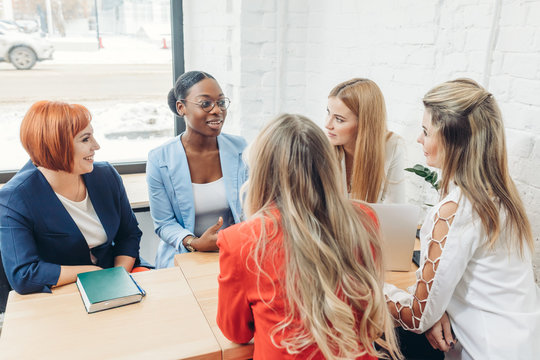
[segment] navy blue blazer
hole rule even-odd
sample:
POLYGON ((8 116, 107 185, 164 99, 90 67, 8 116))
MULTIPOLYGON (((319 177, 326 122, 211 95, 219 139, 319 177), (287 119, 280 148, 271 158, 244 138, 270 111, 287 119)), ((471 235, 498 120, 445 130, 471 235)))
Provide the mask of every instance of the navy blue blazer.
MULTIPOLYGON (((51 292, 50 288, 57 283, 60 273, 60 265, 92 265, 88 244, 72 218, 62 204, 43 175, 32 163, 28 162, 0 191, 0 248, 6 275, 13 289, 22 294, 36 292, 51 292)), ((136 258, 139 264, 139 242, 142 234, 130 205, 120 176, 110 164, 103 162, 96 162, 92 172, 83 175, 90 199, 107 235, 106 243, 92 249, 92 253, 97 259, 97 265, 104 268, 113 267, 115 256, 124 255, 136 258)))

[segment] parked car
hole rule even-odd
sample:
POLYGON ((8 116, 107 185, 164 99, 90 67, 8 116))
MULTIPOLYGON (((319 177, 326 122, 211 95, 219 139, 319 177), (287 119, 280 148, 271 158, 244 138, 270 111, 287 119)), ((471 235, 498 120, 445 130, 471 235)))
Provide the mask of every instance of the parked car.
POLYGON ((40 32, 40 26, 37 20, 26 19, 18 20, 8 20, 2 19, 4 20, 0 20, 0 26, 11 28, 13 30, 18 30, 22 32, 29 33, 40 32))
POLYGON ((27 34, 11 28, 4 23, 0 23, 0 61, 4 61, 9 62, 19 70, 27 70, 32 68, 36 62, 52 58, 54 47, 47 39, 40 37, 38 33, 31 34, 27 34))

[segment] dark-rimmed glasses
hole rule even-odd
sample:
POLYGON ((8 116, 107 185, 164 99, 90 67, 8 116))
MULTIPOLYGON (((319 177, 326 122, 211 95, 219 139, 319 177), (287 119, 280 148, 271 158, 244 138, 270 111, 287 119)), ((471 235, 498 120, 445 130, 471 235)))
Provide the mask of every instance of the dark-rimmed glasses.
POLYGON ((203 100, 199 102, 192 101, 185 99, 179 99, 179 101, 184 101, 199 105, 204 112, 210 113, 216 105, 217 103, 218 108, 223 111, 227 110, 231 102, 229 98, 222 98, 214 102, 214 101, 210 100, 203 100))

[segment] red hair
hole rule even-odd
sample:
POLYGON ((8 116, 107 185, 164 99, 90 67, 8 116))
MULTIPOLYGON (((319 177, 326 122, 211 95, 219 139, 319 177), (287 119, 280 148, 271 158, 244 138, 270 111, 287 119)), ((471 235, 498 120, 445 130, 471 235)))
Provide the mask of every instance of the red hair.
POLYGON ((82 105, 51 101, 40 101, 33 104, 26 114, 21 124, 20 133, 20 138, 23 146, 29 155, 34 164, 51 170, 71 172, 73 170, 74 136, 87 127, 91 120, 91 113, 82 105))

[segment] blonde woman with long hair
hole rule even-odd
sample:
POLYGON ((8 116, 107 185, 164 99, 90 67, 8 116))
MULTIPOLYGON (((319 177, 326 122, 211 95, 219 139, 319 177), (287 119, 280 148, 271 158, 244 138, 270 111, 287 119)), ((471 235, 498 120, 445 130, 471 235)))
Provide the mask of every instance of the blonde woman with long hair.
POLYGON ((427 337, 433 347, 447 352, 446 358, 459 359, 535 359, 540 355, 540 289, 535 285, 532 266, 533 242, 530 225, 517 189, 509 174, 502 117, 493 95, 470 79, 460 79, 443 83, 430 90, 423 99, 425 110, 418 142, 422 144, 427 164, 442 169, 441 200, 428 214, 421 230, 421 262, 415 286, 410 294, 389 285, 385 285, 389 308, 395 318, 403 328, 418 333, 428 330, 427 337), (455 336, 447 325, 448 319, 455 336))
POLYGON ((386 119, 386 109, 383 95, 376 83, 368 79, 354 78, 337 85, 332 89, 328 97, 327 114, 325 125, 326 133, 331 144, 335 146, 342 165, 342 182, 350 197, 372 203, 380 202, 389 203, 402 203, 406 202, 405 189, 405 148, 403 140, 398 135, 387 130, 386 119))
POLYGON ((381 354, 374 349, 373 342, 385 334, 385 345, 394 358, 399 358, 392 321, 383 296, 383 268, 374 212, 364 205, 353 205, 344 195, 338 181, 339 173, 335 153, 319 127, 303 116, 285 114, 270 123, 261 131, 249 153, 250 171, 244 207, 248 220, 219 232, 217 243, 220 249, 219 297, 217 322, 226 337, 237 343, 244 343, 254 339, 254 359, 374 359, 381 354))

